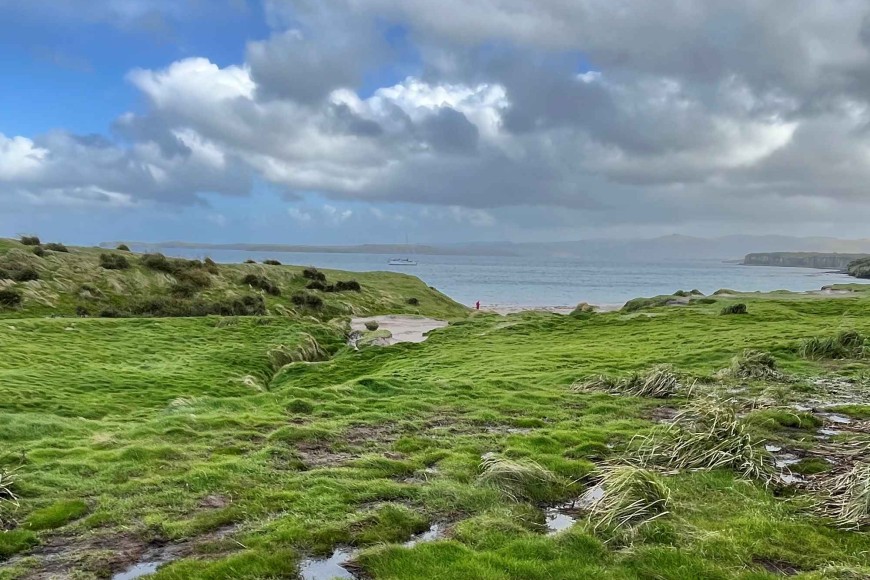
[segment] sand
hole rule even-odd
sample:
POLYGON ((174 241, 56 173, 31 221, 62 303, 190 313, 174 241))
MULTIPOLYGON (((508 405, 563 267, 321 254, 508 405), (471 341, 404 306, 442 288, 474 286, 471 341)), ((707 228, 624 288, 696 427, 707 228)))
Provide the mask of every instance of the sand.
POLYGON ((392 315, 364 318, 356 318, 351 321, 351 328, 355 331, 366 331, 365 323, 371 321, 377 321, 379 325, 379 330, 388 330, 393 336, 384 341, 390 345, 405 342, 419 343, 426 340, 426 334, 432 330, 448 326, 448 322, 423 317, 392 315))

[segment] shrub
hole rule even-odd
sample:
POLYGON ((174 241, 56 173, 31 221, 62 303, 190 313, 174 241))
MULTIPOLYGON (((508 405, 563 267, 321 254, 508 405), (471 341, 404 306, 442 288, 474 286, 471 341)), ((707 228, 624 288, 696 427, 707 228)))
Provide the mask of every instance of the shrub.
POLYGON ((22 300, 22 294, 16 290, 7 288, 8 289, 0 289, 0 306, 8 308, 14 308, 21 304, 22 300))
POLYGON ((648 298, 637 298, 629 301, 623 306, 622 310, 625 312, 636 312, 647 308, 651 308, 665 306, 674 298, 670 296, 658 296, 660 297, 648 298))
POLYGON ((143 266, 149 269, 159 271, 166 273, 172 273, 173 269, 172 265, 168 259, 162 254, 156 253, 154 254, 146 254, 141 257, 140 261, 143 266))
POLYGON ((217 275, 220 271, 218 265, 214 260, 209 257, 206 257, 203 262, 204 267, 210 274, 217 275))
POLYGON ((801 357, 814 360, 825 359, 854 359, 863 358, 865 353, 866 337, 862 334, 853 330, 845 330, 832 337, 815 337, 805 340, 798 349, 798 353, 801 357))
POLYGON ((313 280, 306 285, 306 289, 316 291, 327 291, 328 286, 319 280, 313 280))
POLYGON ((90 316, 90 312, 88 308, 82 305, 78 305, 77 307, 76 305, 76 315, 80 317, 88 317, 90 316))
POLYGON ((737 303, 739 304, 734 304, 723 307, 720 313, 722 315, 742 315, 747 314, 747 306, 742 303, 737 303))
POLYGON ((273 282, 264 276, 253 274, 248 274, 243 278, 242 282, 250 287, 261 290, 273 296, 280 296, 281 292, 280 288, 273 282))
POLYGON ((742 354, 737 356, 732 359, 730 367, 728 371, 731 376, 742 379, 778 379, 782 378, 782 374, 778 371, 776 361, 772 354, 762 351, 747 349, 742 354))
POLYGON ((68 248, 62 243, 49 243, 45 245, 45 249, 56 252, 65 253, 69 252, 68 248))
POLYGON ((326 275, 315 268, 307 268, 303 270, 303 277, 307 279, 320 281, 321 282, 326 282, 326 275))
POLYGON ((41 246, 35 246, 32 251, 33 251, 33 254, 39 257, 43 257, 47 254, 46 253, 45 249, 41 246))
POLYGON ((585 392, 597 390, 601 390, 617 394, 642 397, 667 398, 674 396, 684 389, 679 378, 670 366, 659 365, 642 374, 635 373, 628 377, 619 379, 603 375, 575 383, 572 389, 576 392, 585 392))
POLYGON ((302 307, 306 307, 318 310, 323 307, 323 303, 322 299, 314 295, 302 293, 292 295, 291 300, 294 305, 302 307))
POLYGON ((365 321, 365 328, 368 330, 373 332, 378 330, 379 329, 379 325, 378 321, 375 320, 365 321))
POLYGON ((20 243, 27 246, 39 246, 41 243, 39 236, 21 236, 20 243))
POLYGON ((128 245, 122 243, 118 245, 116 249, 119 251, 127 252, 131 251, 128 245))
POLYGON ((673 296, 678 297, 687 297, 691 294, 683 290, 679 290, 675 292, 674 292, 673 296))
POLYGON ((105 253, 100 255, 100 266, 105 269, 112 270, 124 270, 130 268, 130 263, 124 255, 105 253))
POLYGON ((362 289, 360 284, 354 280, 347 281, 338 281, 335 285, 335 291, 340 292, 348 291, 361 292, 362 289))
POLYGON ((264 259, 263 264, 267 265, 276 266, 280 266, 282 265, 280 261, 272 259, 268 259, 270 260, 265 260, 264 259))
POLYGON ((254 264, 258 263, 254 260, 252 259, 248 259, 243 262, 246 264, 254 264))
POLYGON ((34 281, 39 279, 39 274, 34 268, 28 267, 23 268, 12 272, 12 277, 15 281, 20 282, 34 281))
POLYGON ((415 297, 412 297, 407 299, 406 303, 411 306, 418 306, 421 304, 420 303, 419 299, 415 297))
POLYGON ((178 268, 173 274, 179 284, 185 285, 197 291, 208 288, 212 285, 212 278, 208 271, 201 265, 195 266, 186 266, 190 269, 184 269, 184 265, 178 268))

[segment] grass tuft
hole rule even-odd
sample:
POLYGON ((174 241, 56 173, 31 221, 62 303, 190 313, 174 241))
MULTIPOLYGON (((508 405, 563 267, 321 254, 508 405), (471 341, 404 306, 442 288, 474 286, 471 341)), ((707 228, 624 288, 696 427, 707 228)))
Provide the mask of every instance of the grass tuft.
POLYGON ((590 505, 590 518, 593 523, 593 529, 598 533, 604 533, 612 537, 616 532, 634 529, 661 517, 667 514, 670 501, 670 491, 658 474, 646 469, 630 465, 613 465, 604 467, 600 483, 603 494, 590 505))
POLYGON ((749 349, 745 349, 740 355, 734 357, 728 370, 728 374, 735 378, 744 379, 775 380, 782 379, 783 375, 779 372, 775 358, 768 352, 749 349))
POLYGON ((41 243, 39 236, 21 236, 19 241, 22 245, 31 246, 39 246, 41 243))
POLYGON ((124 255, 104 253, 100 255, 100 266, 105 269, 112 270, 125 270, 130 267, 130 263, 124 255))
POLYGON ((480 464, 480 474, 478 478, 478 484, 497 490, 515 502, 526 501, 542 501, 556 499, 563 495, 569 483, 540 464, 532 460, 526 459, 509 459, 492 454, 486 454, 480 464))
POLYGON ((616 378, 604 375, 584 380, 574 384, 572 388, 575 392, 602 391, 629 396, 659 398, 670 398, 681 392, 683 388, 679 378, 670 365, 658 365, 642 374, 636 373, 626 378, 616 378))
POLYGON ((736 303, 738 304, 733 304, 723 307, 719 314, 723 315, 744 315, 748 313, 746 304, 742 303, 736 303))
POLYGON ((820 515, 831 518, 840 527, 847 529, 857 529, 870 525, 870 463, 858 463, 847 473, 831 478, 822 484, 822 489, 826 491, 826 496, 819 506, 820 515))
POLYGON ((672 422, 659 428, 650 435, 643 438, 637 452, 641 465, 658 465, 681 470, 709 470, 721 468, 732 468, 745 478, 757 480, 769 484, 773 476, 773 465, 769 455, 750 433, 747 423, 740 417, 732 406, 714 399, 708 398, 696 401, 686 410, 677 415, 672 422))
POLYGON ((323 349, 316 339, 309 334, 304 334, 301 339, 300 343, 294 347, 288 347, 284 345, 280 345, 269 350, 268 355, 271 363, 274 370, 277 371, 289 364, 300 362, 317 362, 329 359, 329 353, 323 349))
POLYGON ((14 308, 20 305, 23 299, 22 295, 19 291, 9 288, 4 289, 0 289, 0 307, 7 308, 14 308))
POLYGON ((798 348, 798 354, 803 358, 812 360, 831 359, 859 359, 865 356, 866 337, 859 332, 852 330, 844 330, 834 336, 822 337, 814 337, 804 340, 798 348))

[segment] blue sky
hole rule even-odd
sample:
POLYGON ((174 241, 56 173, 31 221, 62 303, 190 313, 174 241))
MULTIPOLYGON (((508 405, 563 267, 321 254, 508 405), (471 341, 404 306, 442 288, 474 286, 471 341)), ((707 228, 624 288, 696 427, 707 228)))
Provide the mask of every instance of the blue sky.
POLYGON ((318 243, 395 242, 409 236, 419 242, 495 240, 531 241, 686 234, 771 233, 862 236, 870 208, 865 183, 870 183, 870 5, 853 0, 838 4, 736 3, 721 8, 699 0, 619 10, 606 1, 522 0, 335 0, 326 3, 301 0, 0 0, 0 225, 0 236, 33 233, 84 244, 119 239, 318 243))

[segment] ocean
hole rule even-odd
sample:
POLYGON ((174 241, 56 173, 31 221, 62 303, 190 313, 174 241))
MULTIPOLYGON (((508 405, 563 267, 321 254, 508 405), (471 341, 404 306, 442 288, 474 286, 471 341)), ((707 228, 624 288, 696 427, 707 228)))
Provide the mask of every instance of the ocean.
POLYGON ((783 290, 800 291, 817 290, 826 285, 859 281, 845 275, 815 269, 745 266, 714 260, 688 260, 674 259, 638 262, 601 260, 594 257, 558 258, 473 256, 415 256, 418 266, 388 266, 390 256, 370 254, 346 254, 253 252, 222 250, 162 249, 163 253, 176 257, 199 258, 210 257, 218 262, 237 263, 250 258, 255 260, 276 259, 284 263, 356 271, 395 271, 414 275, 461 303, 472 305, 478 300, 487 307, 540 307, 573 306, 581 302, 602 306, 618 306, 633 298, 669 294, 679 290, 698 289, 707 295, 722 288, 742 291, 762 291, 783 290))

